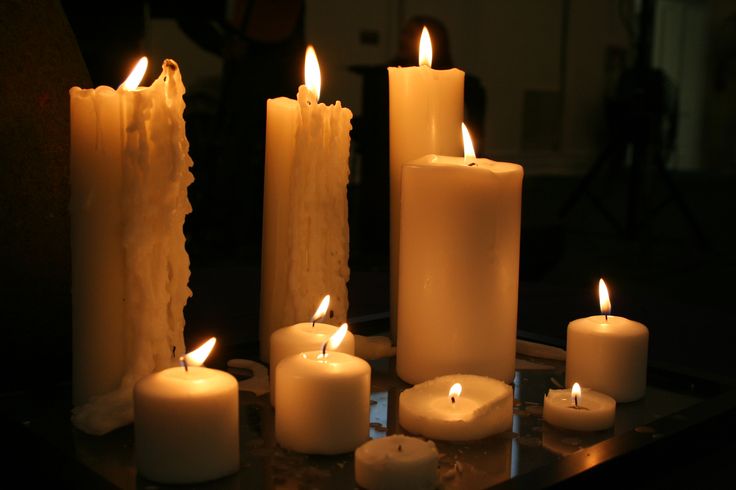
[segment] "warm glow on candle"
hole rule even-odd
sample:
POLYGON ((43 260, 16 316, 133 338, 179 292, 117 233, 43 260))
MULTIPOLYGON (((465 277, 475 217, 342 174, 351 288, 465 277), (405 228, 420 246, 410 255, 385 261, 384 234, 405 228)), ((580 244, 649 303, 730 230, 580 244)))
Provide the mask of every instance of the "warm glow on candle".
POLYGON ((471 137, 467 128, 465 124, 461 122, 461 128, 463 140, 464 148, 464 156, 466 160, 470 159, 474 159, 476 156, 473 145, 471 137))
POLYGON ((207 358, 211 352, 216 342, 216 338, 212 337, 201 346, 195 350, 187 354, 186 354, 185 358, 188 365, 201 366, 207 358))
POLYGON ((579 383, 575 382, 572 387, 571 391, 571 395, 574 401, 574 406, 577 407, 581 405, 581 397, 582 391, 580 386, 579 383))
POLYGON ((330 338, 328 342, 328 346, 331 350, 335 350, 339 347, 346 335, 348 330, 348 323, 343 323, 340 327, 330 338))
POLYGON ((147 69, 148 63, 148 59, 144 55, 137 63, 126 80, 125 80, 121 86, 123 90, 131 91, 136 89, 139 85, 143 78, 147 69))
POLYGON ((313 94, 317 100, 319 100, 321 85, 321 75, 318 60, 313 46, 309 45, 307 48, 305 58, 305 65, 304 72, 306 88, 313 94))
POLYGON ((326 294, 311 319, 313 325, 317 321, 325 317, 326 314, 329 307, 330 301, 330 294, 326 294))
POLYGON ((607 317, 611 312, 611 304, 608 290, 604 281, 600 278, 599 285, 599 298, 601 314, 605 315, 607 319, 607 317))
POLYGON ((451 387, 449 391, 448 396, 453 404, 455 403, 455 399, 459 397, 461 395, 462 391, 462 386, 460 383, 456 383, 451 386, 451 387))
POLYGON ((428 29, 424 26, 422 32, 420 39, 419 54, 419 61, 418 59, 419 66, 423 66, 432 67, 432 48, 431 41, 428 29))

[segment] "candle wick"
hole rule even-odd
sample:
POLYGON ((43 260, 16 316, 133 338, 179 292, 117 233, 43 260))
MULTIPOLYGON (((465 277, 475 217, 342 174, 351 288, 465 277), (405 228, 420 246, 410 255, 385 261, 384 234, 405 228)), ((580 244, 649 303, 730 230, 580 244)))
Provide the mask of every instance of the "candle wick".
POLYGON ((574 397, 574 404, 577 409, 578 406, 578 398, 576 394, 574 397))
POLYGON ((451 396, 451 401, 454 405, 455 401, 455 397, 453 396, 451 396))
POLYGON ((176 356, 176 345, 172 346, 172 358, 175 358, 176 356))
POLYGON ((604 314, 605 318, 606 323, 608 320, 608 315, 606 314, 604 314))
POLYGON ((477 164, 474 162, 472 162, 467 165, 470 167, 474 166, 477 164))
POLYGON ((399 452, 403 451, 402 450, 402 446, 403 445, 399 444, 397 449, 398 449, 399 452))
POLYGON ((316 320, 315 318, 312 322, 312 327, 314 327, 316 322, 316 320))
POLYGON ((183 368, 184 366, 185 371, 188 372, 188 364, 185 356, 182 356, 179 358, 180 364, 183 368))
POLYGON ((326 352, 327 344, 329 342, 324 342, 322 346, 322 357, 324 357, 326 356, 326 352))

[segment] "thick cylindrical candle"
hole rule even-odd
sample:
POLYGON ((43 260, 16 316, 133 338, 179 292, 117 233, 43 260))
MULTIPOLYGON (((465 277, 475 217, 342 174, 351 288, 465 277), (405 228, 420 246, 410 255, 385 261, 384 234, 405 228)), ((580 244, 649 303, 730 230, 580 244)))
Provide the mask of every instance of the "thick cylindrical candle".
POLYGON ((276 368, 278 382, 275 387, 275 434, 277 442, 284 448, 308 454, 338 454, 352 451, 368 439, 369 429, 370 382, 371 369, 366 361, 346 353, 329 351, 324 355, 319 351, 310 351, 282 359, 276 368))
POLYGON ((487 376, 510 382, 514 377, 515 361, 521 209, 522 166, 511 163, 496 162, 486 159, 428 155, 404 165, 401 204, 401 240, 399 274, 399 329, 397 339, 397 373, 404 381, 415 384, 438 376, 460 372, 487 376))
POLYGON ((175 367, 149 375, 137 383, 134 390, 136 464, 139 472, 145 477, 156 482, 171 484, 196 483, 215 479, 237 472, 239 468, 239 418, 238 383, 234 377, 222 371, 201 367, 175 367))
POLYGON ((581 431, 596 431, 608 429, 613 426, 615 419, 616 401, 608 395, 591 390, 583 389, 576 403, 575 398, 569 389, 562 389, 558 390, 550 390, 544 399, 543 417, 545 421, 558 427, 581 431))
POLYGON ((643 324, 618 316, 597 315, 569 322, 567 335, 566 386, 571 387, 572 383, 577 382, 582 386, 610 395, 619 402, 629 402, 642 398, 646 391, 648 343, 649 331, 643 324))
POLYGON ((355 450, 355 480, 360 487, 369 490, 393 490, 424 489, 429 490, 437 487, 438 479, 438 466, 439 454, 434 442, 403 435, 394 435, 368 441, 355 450))

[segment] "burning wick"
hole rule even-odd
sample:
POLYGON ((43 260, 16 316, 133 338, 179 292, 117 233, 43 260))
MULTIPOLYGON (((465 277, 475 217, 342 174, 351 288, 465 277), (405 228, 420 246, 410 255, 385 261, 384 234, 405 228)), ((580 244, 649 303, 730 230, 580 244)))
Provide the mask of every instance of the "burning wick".
POLYGON ((402 446, 400 443, 397 448, 400 453, 402 450, 402 446))
POLYGON ((327 341, 322 344, 321 352, 322 350, 322 356, 323 358, 326 357, 326 350, 328 342, 329 341, 327 341))
POLYGON ((175 358, 176 356, 176 345, 175 345, 173 346, 172 347, 172 356, 170 357, 175 358))
POLYGON ((455 397, 453 396, 451 396, 451 401, 454 405, 455 401, 455 397))
POLYGON ((184 366, 185 371, 188 372, 188 364, 185 356, 180 356, 179 359, 180 364, 183 368, 184 366))

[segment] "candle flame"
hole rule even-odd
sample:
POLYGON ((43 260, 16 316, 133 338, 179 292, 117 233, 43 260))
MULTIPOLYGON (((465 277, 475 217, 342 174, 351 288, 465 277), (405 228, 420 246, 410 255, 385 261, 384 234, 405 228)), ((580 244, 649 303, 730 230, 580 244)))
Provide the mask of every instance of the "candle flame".
POLYGON ((448 395, 453 401, 454 402, 454 398, 458 397, 461 395, 462 391, 462 386, 460 383, 456 383, 451 386, 448 395))
POLYGON ((464 156, 466 160, 476 157, 471 137, 469 132, 465 124, 461 122, 461 128, 463 140, 464 148, 464 156))
POLYGON ((606 317, 611 314, 611 304, 607 287, 602 277, 599 281, 599 298, 601 314, 605 315, 606 317))
POLYGON ((426 66, 431 68, 432 64, 432 49, 431 40, 428 29, 424 25, 421 35, 420 39, 419 52, 419 61, 418 59, 419 66, 426 66))
POLYGON ((571 390, 571 395, 574 401, 574 403, 576 407, 581 405, 582 391, 580 386, 579 383, 575 382, 572 387, 571 390))
POLYGON ((198 348, 193 351, 186 354, 185 359, 187 364, 195 366, 201 366, 207 358, 213 349, 216 342, 216 338, 212 337, 203 344, 198 348))
POLYGON ((306 89, 313 94, 318 102, 319 99, 321 86, 321 75, 318 60, 313 46, 309 45, 306 50, 304 72, 306 89))
POLYGON ((121 86, 123 90, 131 91, 136 90, 143 78, 147 69, 148 63, 148 58, 143 55, 137 63, 126 80, 125 80, 121 86))
POLYGON ((315 322, 324 318, 328 310, 330 302, 330 294, 325 295, 317 309, 313 315, 311 320, 314 325, 315 322))
POLYGON ((334 350, 338 348, 344 339, 347 333, 348 329, 348 323, 343 323, 339 328, 329 339, 327 344, 330 349, 334 350))

